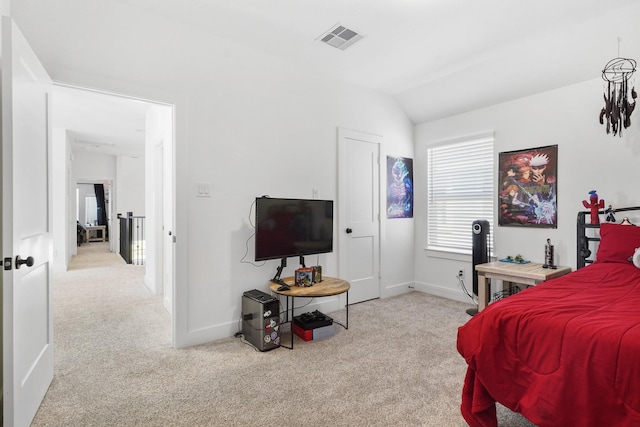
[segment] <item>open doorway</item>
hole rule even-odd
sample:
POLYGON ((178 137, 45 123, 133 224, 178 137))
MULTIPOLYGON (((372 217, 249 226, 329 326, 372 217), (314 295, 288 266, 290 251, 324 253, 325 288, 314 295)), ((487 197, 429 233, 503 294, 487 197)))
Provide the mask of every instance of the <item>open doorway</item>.
POLYGON ((172 314, 173 288, 173 248, 168 231, 173 229, 174 216, 173 155, 174 151, 173 106, 129 97, 80 88, 54 84, 52 109, 53 145, 53 214, 54 270, 58 272, 66 271, 68 263, 77 252, 77 223, 93 224, 92 215, 95 208, 87 210, 87 202, 91 207, 92 197, 83 193, 83 200, 79 199, 79 187, 87 185, 102 185, 106 193, 106 225, 110 252, 120 253, 119 217, 131 214, 144 219, 142 243, 145 247, 144 284, 155 295, 162 295, 165 308, 172 314), (80 203, 83 208, 83 220, 78 219, 80 203))

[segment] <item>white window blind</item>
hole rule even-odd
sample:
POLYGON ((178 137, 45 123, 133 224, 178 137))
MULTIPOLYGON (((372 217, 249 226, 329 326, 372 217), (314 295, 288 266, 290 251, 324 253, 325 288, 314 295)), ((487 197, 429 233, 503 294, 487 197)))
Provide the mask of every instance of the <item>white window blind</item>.
POLYGON ((427 249, 468 254, 472 252, 472 221, 480 219, 488 220, 490 224, 489 246, 493 249, 493 231, 494 170, 493 134, 477 136, 442 144, 428 149, 428 230, 427 249))

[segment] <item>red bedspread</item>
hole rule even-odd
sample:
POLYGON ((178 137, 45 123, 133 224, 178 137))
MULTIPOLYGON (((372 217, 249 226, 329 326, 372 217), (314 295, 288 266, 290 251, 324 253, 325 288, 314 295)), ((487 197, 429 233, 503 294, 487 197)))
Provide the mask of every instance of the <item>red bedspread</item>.
POLYGON ((496 426, 495 401, 499 402, 513 411, 520 412, 537 426, 640 426, 640 270, 631 264, 597 262, 570 274, 544 283, 492 304, 458 329, 457 349, 469 364, 462 395, 462 415, 471 426, 496 426))

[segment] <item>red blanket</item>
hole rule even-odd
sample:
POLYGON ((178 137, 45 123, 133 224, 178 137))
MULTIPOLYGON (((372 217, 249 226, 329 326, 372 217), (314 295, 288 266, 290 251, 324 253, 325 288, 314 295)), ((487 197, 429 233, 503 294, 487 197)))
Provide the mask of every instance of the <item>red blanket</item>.
POLYGON ((495 401, 523 415, 538 426, 640 426, 640 271, 630 263, 596 263, 570 274, 551 280, 494 303, 459 328, 457 346, 468 365, 462 397, 462 414, 470 426, 497 426, 495 401))

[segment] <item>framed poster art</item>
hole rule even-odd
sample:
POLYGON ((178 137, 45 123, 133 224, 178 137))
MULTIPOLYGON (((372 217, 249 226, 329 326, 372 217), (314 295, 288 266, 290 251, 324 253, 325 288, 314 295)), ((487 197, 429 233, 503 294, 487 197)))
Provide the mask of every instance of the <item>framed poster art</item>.
POLYGON ((413 218, 413 160, 408 158, 387 156, 387 218, 413 218))
POLYGON ((499 153, 498 166, 498 217, 500 226, 514 226, 552 228, 557 228, 557 183, 558 145, 553 145, 537 148, 499 153))

